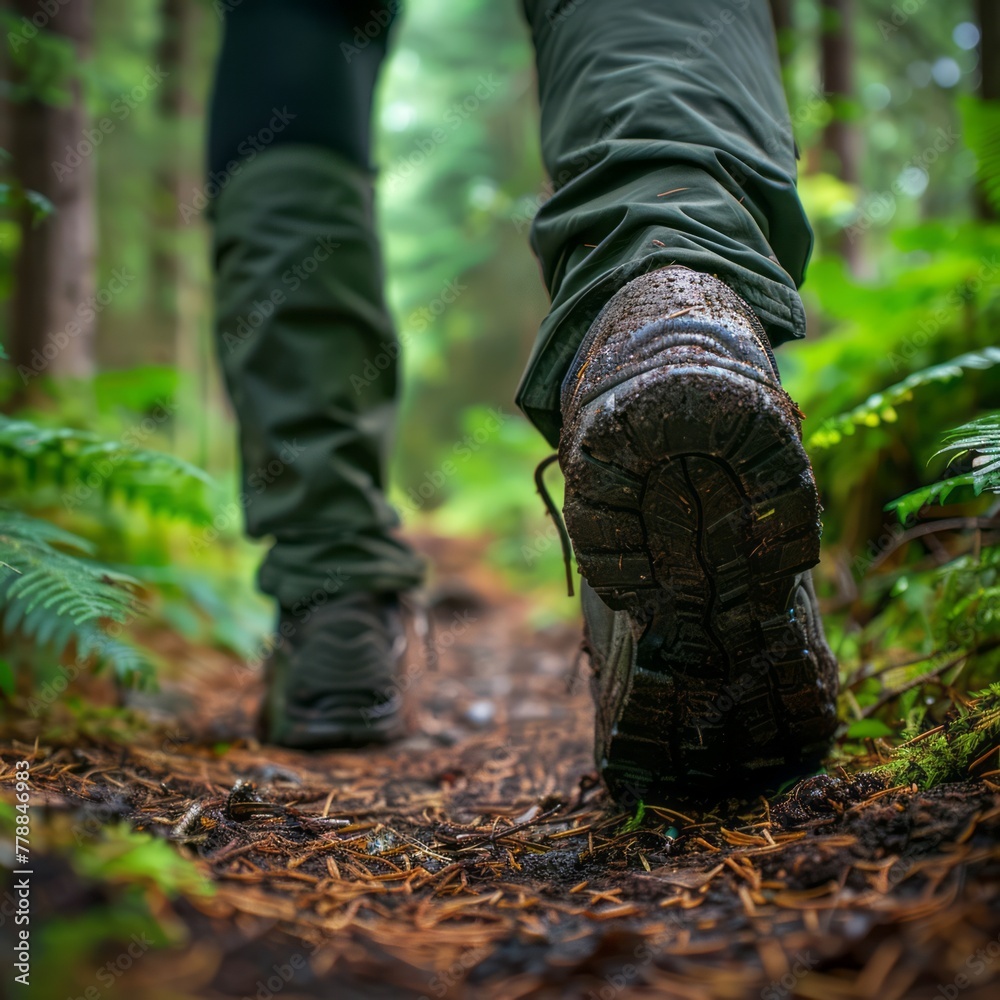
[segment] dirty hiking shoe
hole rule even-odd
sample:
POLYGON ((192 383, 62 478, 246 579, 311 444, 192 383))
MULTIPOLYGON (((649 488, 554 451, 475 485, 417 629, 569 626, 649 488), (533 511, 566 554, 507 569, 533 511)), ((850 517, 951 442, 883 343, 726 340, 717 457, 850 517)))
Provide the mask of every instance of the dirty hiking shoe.
POLYGON ((397 682, 405 649, 405 636, 398 596, 365 592, 340 595, 321 607, 309 610, 307 618, 282 609, 279 620, 280 642, 265 664, 266 691, 259 726, 262 741, 300 749, 343 747, 386 742, 403 735, 400 689, 397 682))
POLYGON ((801 443, 800 412, 782 388, 767 335, 749 306, 720 280, 675 265, 634 279, 613 297, 591 327, 563 383, 559 460, 566 480, 565 519, 582 575, 586 646, 591 654, 597 717, 596 763, 608 788, 621 800, 648 798, 671 793, 760 788, 818 763, 835 728, 836 664, 823 633, 809 570, 819 559, 821 508, 809 461, 801 443))

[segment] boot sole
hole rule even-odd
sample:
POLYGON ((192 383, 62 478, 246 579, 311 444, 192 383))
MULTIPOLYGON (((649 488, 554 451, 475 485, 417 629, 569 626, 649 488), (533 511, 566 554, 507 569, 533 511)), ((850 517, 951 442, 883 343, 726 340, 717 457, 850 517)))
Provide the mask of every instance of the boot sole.
POLYGON ((820 684, 814 637, 809 636, 804 616, 795 614, 801 573, 819 562, 821 508, 810 464, 799 437, 794 406, 782 389, 730 364, 663 364, 634 375, 585 401, 562 461, 566 482, 565 518, 582 574, 608 607, 629 613, 636 653, 608 714, 607 732, 598 732, 598 766, 607 785, 620 798, 646 798, 659 791, 753 779, 766 784, 821 758, 831 731, 832 707, 820 684))

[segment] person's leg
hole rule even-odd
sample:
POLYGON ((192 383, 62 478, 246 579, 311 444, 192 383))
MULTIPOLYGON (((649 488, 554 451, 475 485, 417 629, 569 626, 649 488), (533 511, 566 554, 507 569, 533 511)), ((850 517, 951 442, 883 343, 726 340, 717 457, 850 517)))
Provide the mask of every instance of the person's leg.
POLYGON ((247 533, 276 539, 260 572, 261 587, 288 609, 323 598, 316 591, 401 590, 419 583, 420 563, 393 531, 398 520, 384 498, 385 468, 395 415, 398 345, 382 292, 382 267, 372 211, 373 174, 369 164, 369 124, 373 87, 386 45, 385 28, 362 50, 355 46, 355 34, 382 4, 321 0, 246 0, 228 13, 212 103, 209 145, 211 178, 222 188, 213 205, 217 344, 222 366, 239 423, 247 533))
POLYGON ((281 646, 270 664, 269 738, 304 746, 365 737, 366 709, 386 701, 397 652, 398 616, 391 595, 419 584, 423 564, 395 533, 397 518, 384 496, 386 465, 396 410, 398 342, 383 298, 381 257, 373 219, 373 183, 369 147, 372 94, 396 3, 373 0, 247 0, 228 11, 212 104, 209 144, 214 244, 217 347, 238 420, 243 476, 241 496, 249 535, 275 539, 260 571, 260 587, 279 601, 281 646), (297 711, 301 717, 292 725, 281 720, 297 711))
POLYGON ((773 345, 804 334, 805 317, 796 287, 802 280, 813 238, 795 189, 795 147, 779 73, 772 23, 765 0, 524 0, 537 57, 543 159, 556 191, 535 216, 531 240, 552 299, 519 391, 518 403, 554 445, 561 424, 559 397, 561 382, 591 322, 614 292, 636 276, 675 263, 721 277, 755 309, 773 345))
POLYGON ((804 314, 796 289, 808 258, 812 236, 796 195, 794 146, 778 70, 770 14, 763 0, 525 0, 537 54, 544 159, 556 191, 536 216, 531 238, 553 300, 519 391, 520 406, 558 450, 566 482, 565 517, 583 579, 583 608, 597 704, 596 764, 612 792, 623 798, 763 780, 810 765, 823 750, 835 724, 836 666, 823 635, 808 570, 818 560, 821 506, 801 439, 798 409, 782 389, 770 345, 804 333, 804 314))

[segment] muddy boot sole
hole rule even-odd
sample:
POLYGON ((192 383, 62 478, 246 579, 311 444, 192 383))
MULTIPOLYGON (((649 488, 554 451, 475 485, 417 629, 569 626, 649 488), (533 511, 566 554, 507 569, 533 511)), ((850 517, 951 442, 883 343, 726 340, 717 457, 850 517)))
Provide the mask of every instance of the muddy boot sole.
POLYGON ((642 370, 582 401, 572 433, 559 449, 566 482, 565 517, 582 575, 608 608, 627 614, 632 639, 617 651, 631 662, 604 663, 605 704, 598 706, 597 762, 607 786, 623 800, 708 788, 765 785, 819 763, 836 722, 829 680, 833 662, 801 575, 819 561, 821 507, 809 461, 801 442, 796 408, 782 388, 722 356, 672 364, 669 347, 642 370))

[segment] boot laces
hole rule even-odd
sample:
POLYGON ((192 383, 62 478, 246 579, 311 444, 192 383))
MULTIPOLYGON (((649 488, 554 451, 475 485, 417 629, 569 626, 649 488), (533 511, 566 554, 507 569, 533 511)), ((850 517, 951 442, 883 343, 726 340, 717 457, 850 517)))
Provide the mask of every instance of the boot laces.
POLYGON ((541 461, 536 468, 534 476, 537 491, 542 499, 559 535, 566 575, 568 597, 574 597, 572 566, 572 550, 569 535, 562 517, 551 497, 545 484, 544 477, 545 470, 558 459, 558 454, 554 453, 541 461))

